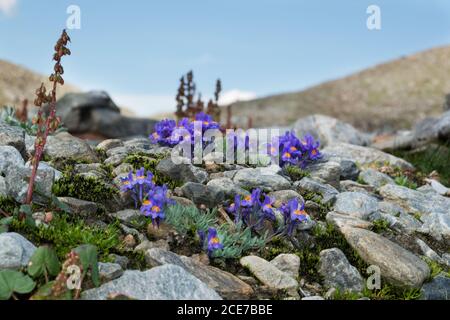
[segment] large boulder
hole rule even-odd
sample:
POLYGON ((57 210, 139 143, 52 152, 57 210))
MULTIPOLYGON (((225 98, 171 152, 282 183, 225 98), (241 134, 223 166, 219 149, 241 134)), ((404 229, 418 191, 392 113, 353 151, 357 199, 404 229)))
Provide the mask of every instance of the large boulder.
POLYGON ((394 167, 398 167, 402 169, 414 169, 413 165, 404 160, 394 156, 373 148, 366 147, 353 145, 345 143, 335 143, 337 144, 330 145, 323 149, 323 153, 327 154, 329 156, 335 156, 350 159, 362 166, 364 166, 376 163, 387 164, 394 167))
POLYGON ((311 134, 315 138, 320 140, 322 146, 330 145, 339 142, 343 142, 358 145, 366 145, 370 144, 370 136, 357 130, 351 125, 334 118, 323 115, 316 114, 298 120, 294 126, 294 130, 299 137, 303 137, 307 134, 311 134))
POLYGON ((93 91, 85 93, 68 93, 57 102, 57 115, 60 116, 65 127, 73 134, 87 134, 85 133, 97 134, 106 138, 116 138, 132 136, 146 136, 150 134, 154 127, 155 121, 141 118, 131 118, 122 116, 119 109, 106 92, 98 91, 93 91))
POLYGON ((421 259, 409 251, 395 243, 373 232, 363 229, 349 227, 345 227, 340 229, 349 244, 367 264, 376 266, 380 268, 382 278, 392 285, 404 288, 420 288, 424 281, 430 276, 430 270, 427 264, 421 259))
POLYGON ((11 126, 4 122, 5 121, 0 120, 0 146, 11 146, 15 148, 24 156, 26 155, 25 138, 25 131, 20 128, 15 126, 11 126))

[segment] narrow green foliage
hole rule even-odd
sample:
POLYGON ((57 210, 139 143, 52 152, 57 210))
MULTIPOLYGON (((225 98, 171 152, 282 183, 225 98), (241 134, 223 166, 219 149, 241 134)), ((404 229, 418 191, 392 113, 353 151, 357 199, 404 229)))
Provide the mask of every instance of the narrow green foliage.
POLYGON ((386 232, 390 231, 389 227, 389 223, 387 220, 383 219, 379 219, 372 222, 373 224, 371 231, 378 233, 386 232))
POLYGON ((394 180, 397 185, 409 188, 410 189, 416 190, 417 189, 417 185, 415 182, 408 180, 410 179, 406 176, 403 175, 396 177, 395 180, 394 180))
POLYGON ((283 169, 287 174, 293 181, 297 181, 302 179, 305 177, 309 177, 310 175, 310 173, 309 172, 304 170, 297 166, 289 165, 287 167, 286 165, 283 169))
POLYGON ((167 207, 166 214, 166 222, 174 227, 180 234, 190 236, 196 238, 199 230, 207 231, 210 228, 216 228, 224 248, 213 253, 215 258, 240 258, 246 252, 250 250, 259 250, 265 245, 266 237, 262 237, 254 236, 249 228, 245 228, 241 223, 234 226, 227 224, 218 225, 217 214, 216 210, 212 210, 205 212, 200 211, 195 207, 187 207, 179 205, 176 205, 167 207))

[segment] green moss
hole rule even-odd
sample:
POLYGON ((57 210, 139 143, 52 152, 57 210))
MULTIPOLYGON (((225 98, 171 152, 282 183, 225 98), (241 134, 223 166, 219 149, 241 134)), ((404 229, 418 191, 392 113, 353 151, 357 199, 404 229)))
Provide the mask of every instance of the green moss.
POLYGON ((91 177, 86 177, 74 174, 66 171, 60 179, 54 183, 52 191, 55 196, 62 197, 71 197, 87 201, 90 201, 100 203, 104 203, 109 200, 115 195, 118 194, 118 190, 106 184, 99 179, 91 177))
POLYGON ((174 180, 158 172, 156 168, 160 161, 164 158, 163 155, 153 158, 145 154, 139 153, 136 153, 128 155, 123 162, 132 165, 134 170, 138 170, 143 167, 147 170, 152 172, 154 176, 154 182, 158 185, 166 185, 172 190, 183 185, 183 183, 179 181, 174 180))
POLYGON ((1 209, 7 213, 12 214, 16 208, 20 207, 20 204, 10 197, 5 197, 0 195, 0 209, 1 209))
POLYGON ((447 268, 442 266, 437 262, 432 260, 427 257, 422 257, 422 258, 428 265, 430 269, 430 276, 428 280, 430 281, 437 276, 442 273, 449 273, 450 275, 450 268, 447 268))
POLYGON ((100 159, 101 164, 102 163, 108 158, 105 150, 100 148, 95 148, 94 151, 99 159, 100 159))
POLYGON ((385 283, 380 290, 370 290, 365 288, 362 293, 358 293, 346 291, 345 292, 338 289, 335 292, 332 297, 333 300, 357 300, 363 297, 366 297, 372 300, 415 300, 419 299, 421 294, 419 289, 399 289, 385 283))
POLYGON ((42 226, 33 228, 26 225, 25 222, 14 219, 11 225, 12 230, 25 235, 29 240, 38 245, 47 244, 53 246, 61 262, 65 260, 65 255, 70 252, 73 248, 83 244, 90 244, 95 245, 98 249, 100 258, 105 260, 111 251, 118 251, 121 243, 119 238, 120 232, 117 223, 110 224, 105 228, 86 225, 84 221, 79 219, 71 219, 66 215, 56 215, 48 227, 42 226))
POLYGON ((376 233, 388 232, 390 231, 389 227, 389 223, 387 220, 383 219, 372 221, 373 225, 370 230, 376 233))
POLYGON ((297 181, 302 179, 305 177, 309 177, 310 175, 310 173, 309 172, 304 170, 299 167, 290 165, 289 165, 285 167, 284 170, 287 174, 293 181, 297 181))

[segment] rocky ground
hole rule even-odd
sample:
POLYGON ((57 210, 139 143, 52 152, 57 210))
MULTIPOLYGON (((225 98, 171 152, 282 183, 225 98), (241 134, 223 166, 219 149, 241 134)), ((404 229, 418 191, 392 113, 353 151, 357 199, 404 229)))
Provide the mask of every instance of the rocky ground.
MULTIPOLYGON (((371 146, 373 137, 335 119, 321 116, 299 119, 294 128, 299 135, 309 132, 321 139, 323 158, 303 171, 289 171, 274 165, 267 167, 207 164, 196 166, 189 164, 175 165, 169 157, 170 148, 152 145, 148 138, 111 139, 92 145, 64 131, 50 137, 38 173, 32 216, 39 226, 31 229, 16 219, 0 230, 0 270, 24 270, 36 248, 44 244, 53 245, 60 260, 74 247, 88 243, 98 246, 100 286, 84 283, 81 299, 113 299, 117 297, 139 299, 294 299, 310 300, 333 299, 450 299, 450 191, 434 177, 420 173, 410 162, 371 146), (260 188, 281 203, 293 198, 306 202, 306 210, 313 220, 297 229, 291 240, 275 237, 269 241, 259 234, 249 236, 255 243, 225 258, 209 258, 202 250, 195 233, 190 228, 189 216, 214 220, 218 226, 234 224, 223 209, 236 194, 247 195, 253 188, 260 188), (157 230, 135 208, 131 200, 119 191, 121 179, 131 171, 142 167, 153 172, 158 182, 167 184, 181 216, 171 215, 157 230), (373 280, 373 270, 380 270, 381 288, 371 290, 367 283, 373 280), (55 202, 64 204, 64 211, 55 207, 55 202), (51 221, 47 220, 48 212, 53 212, 51 221)), ((29 157, 33 152, 34 137, 19 128, 0 121, 0 206, 6 215, 11 214, 24 200, 30 172, 29 157)), ((437 131, 421 142, 434 143, 449 138, 449 111, 432 128, 437 131)))

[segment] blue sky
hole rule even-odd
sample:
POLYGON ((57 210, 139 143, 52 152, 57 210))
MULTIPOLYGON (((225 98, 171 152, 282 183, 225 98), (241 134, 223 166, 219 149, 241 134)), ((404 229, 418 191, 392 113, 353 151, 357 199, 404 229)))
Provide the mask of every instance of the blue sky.
POLYGON ((67 20, 66 8, 73 3, 81 8, 81 30, 68 30, 73 40, 71 47, 73 55, 65 59, 66 81, 85 89, 105 89, 121 104, 125 104, 141 115, 173 110, 173 100, 180 75, 193 68, 199 89, 207 96, 213 92, 215 79, 221 77, 228 98, 260 96, 302 89, 324 81, 340 77, 376 64, 433 47, 450 44, 450 1, 446 0, 313 0, 257 0, 237 1, 197 0, 193 1, 173 0, 156 1, 148 0, 0 0, 0 58, 20 64, 47 75, 51 70, 51 56, 54 43, 67 20), (367 7, 374 4, 381 8, 382 30, 370 31, 366 28, 367 7))

